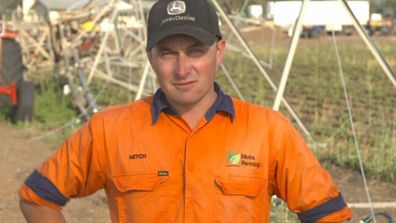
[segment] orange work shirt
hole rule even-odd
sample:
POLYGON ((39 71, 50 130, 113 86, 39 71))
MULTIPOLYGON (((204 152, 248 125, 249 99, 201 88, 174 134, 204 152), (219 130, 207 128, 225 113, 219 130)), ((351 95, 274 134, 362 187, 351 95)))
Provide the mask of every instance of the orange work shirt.
POLYGON ((22 186, 19 192, 21 199, 38 204, 60 209, 70 198, 89 195, 104 187, 107 195, 112 222, 154 223, 167 222, 231 222, 235 223, 262 222, 269 222, 271 196, 276 195, 287 203, 291 211, 296 212, 302 222, 336 222, 351 218, 351 212, 328 174, 320 165, 301 137, 286 118, 278 112, 242 101, 226 95, 215 85, 218 96, 214 104, 194 129, 190 129, 186 122, 175 113, 160 90, 153 96, 122 106, 116 106, 95 114, 90 121, 61 145, 57 152, 30 176, 22 186))

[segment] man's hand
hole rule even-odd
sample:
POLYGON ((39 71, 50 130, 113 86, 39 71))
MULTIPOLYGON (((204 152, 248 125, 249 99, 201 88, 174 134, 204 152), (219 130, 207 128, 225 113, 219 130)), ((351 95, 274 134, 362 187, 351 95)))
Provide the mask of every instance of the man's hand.
POLYGON ((60 211, 49 208, 50 207, 41 206, 21 200, 20 201, 20 208, 25 218, 28 223, 40 223, 44 222, 59 223, 64 223, 66 222, 61 212, 60 211))

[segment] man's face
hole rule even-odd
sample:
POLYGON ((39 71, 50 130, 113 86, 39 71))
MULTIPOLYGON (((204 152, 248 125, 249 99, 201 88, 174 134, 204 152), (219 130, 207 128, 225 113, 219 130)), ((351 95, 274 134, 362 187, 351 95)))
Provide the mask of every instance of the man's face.
POLYGON ((187 108, 204 103, 204 104, 216 98, 213 85, 217 68, 220 64, 223 56, 225 45, 224 40, 220 40, 211 45, 206 45, 191 37, 184 35, 173 35, 162 40, 151 49, 148 53, 148 57, 153 69, 157 76, 161 88, 165 94, 167 99, 176 109, 180 108, 187 108))

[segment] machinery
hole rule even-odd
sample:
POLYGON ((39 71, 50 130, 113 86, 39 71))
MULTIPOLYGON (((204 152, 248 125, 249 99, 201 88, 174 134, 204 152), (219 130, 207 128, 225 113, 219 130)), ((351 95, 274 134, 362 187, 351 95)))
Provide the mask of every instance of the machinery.
POLYGON ((383 17, 382 14, 378 13, 372 13, 370 17, 370 19, 367 24, 367 29, 370 35, 378 34, 385 35, 391 34, 393 30, 394 25, 393 22, 392 17, 390 16, 383 17))
POLYGON ((33 83, 24 80, 24 73, 25 67, 23 62, 20 44, 16 41, 17 33, 18 32, 8 29, 7 30, 4 12, 6 10, 0 11, 2 17, 0 31, 0 106, 10 106, 10 118, 13 123, 26 120, 31 120, 33 112, 34 92, 34 87, 33 83))
MULTIPOLYGON (((62 82, 64 93, 70 95, 73 106, 79 109, 82 119, 89 119, 89 115, 101 109, 97 101, 102 92, 124 90, 124 95, 131 95, 130 92, 137 92, 138 97, 151 93, 157 88, 154 80, 155 76, 149 69, 144 46, 145 42, 144 10, 150 7, 151 2, 114 0, 80 0, 66 1, 24 0, 22 5, 16 0, 5 0, 13 6, 3 10, 8 10, 10 14, 7 25, 13 30, 17 30, 17 34, 12 38, 2 38, 3 42, 18 44, 19 59, 12 62, 3 61, 2 73, 11 71, 10 67, 23 66, 18 74, 2 75, 4 80, 0 82, 4 89, 3 96, 9 105, 11 92, 16 92, 17 106, 23 93, 19 94, 19 85, 26 82, 19 80, 28 79, 37 83, 42 79, 56 78, 62 82), (147 75, 152 81, 145 82, 147 75), (11 83, 12 79, 15 87, 11 89, 11 83)), ((2 49, 2 54, 9 54, 10 50, 2 49)), ((0 11, 5 6, 2 1, 0 11)), ((13 114, 18 114, 15 108, 13 114)))

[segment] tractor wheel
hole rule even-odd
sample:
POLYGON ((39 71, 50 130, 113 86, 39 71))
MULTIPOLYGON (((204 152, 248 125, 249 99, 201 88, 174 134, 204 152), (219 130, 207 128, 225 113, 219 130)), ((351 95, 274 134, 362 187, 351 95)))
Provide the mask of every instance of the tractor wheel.
POLYGON ((18 87, 17 92, 17 105, 13 107, 11 114, 11 122, 15 124, 19 121, 30 121, 32 120, 34 101, 34 85, 32 82, 22 81, 18 87))
POLYGON ((1 82, 5 85, 9 85, 12 81, 18 86, 23 80, 23 74, 25 68, 22 59, 21 48, 18 42, 12 39, 3 38, 2 41, 2 64, 0 67, 1 82))
MULTIPOLYGON (((18 88, 23 79, 24 65, 22 59, 21 49, 19 43, 13 39, 5 38, 1 38, 0 62, 0 86, 8 86, 13 82, 18 88)), ((8 107, 12 104, 9 95, 4 94, 0 94, 0 106, 3 107, 3 106, 8 107)), ((13 110, 11 107, 11 112, 13 110)))

